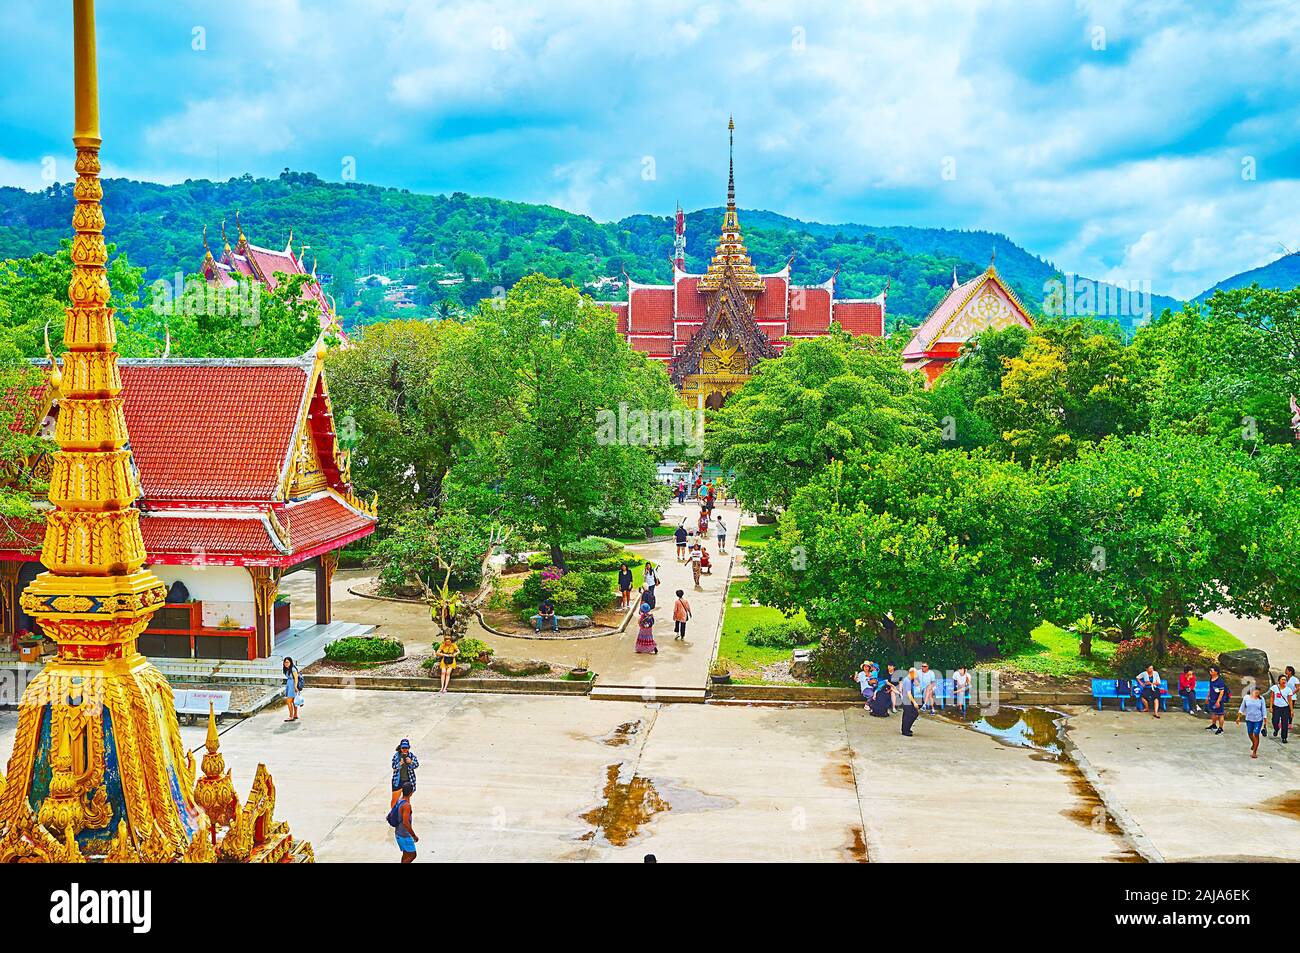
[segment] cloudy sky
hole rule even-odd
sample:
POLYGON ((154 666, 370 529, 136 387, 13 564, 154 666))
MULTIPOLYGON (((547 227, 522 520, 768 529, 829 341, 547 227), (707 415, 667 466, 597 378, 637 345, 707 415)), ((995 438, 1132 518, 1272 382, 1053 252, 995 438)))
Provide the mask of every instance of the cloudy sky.
MULTIPOLYGON (((872 2, 768 0, 734 4, 619 0, 538 0, 510 3, 391 0, 111 1, 99 3, 101 94, 107 172, 163 182, 305 169, 334 180, 353 167, 358 180, 422 191, 460 191, 552 204, 605 219, 721 204, 725 195, 727 116, 735 114, 738 202, 811 220, 992 229, 1076 273, 1126 282, 1148 279, 1158 292, 1190 296, 1229 274, 1265 263, 1300 243, 1300 7, 1292 0, 1249 2, 1138 0, 981 0, 872 2)), ((0 86, 0 183, 38 189, 47 175, 69 178, 71 113, 70 18, 67 0, 1 0, 0 52, 10 80, 0 86)))

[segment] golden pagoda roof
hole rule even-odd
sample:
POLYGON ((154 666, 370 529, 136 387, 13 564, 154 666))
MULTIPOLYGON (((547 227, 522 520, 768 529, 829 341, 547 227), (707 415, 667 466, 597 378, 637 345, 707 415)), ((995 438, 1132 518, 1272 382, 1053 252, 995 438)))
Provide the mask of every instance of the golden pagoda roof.
POLYGON ((729 119, 729 171, 727 203, 719 239, 714 255, 704 275, 699 280, 698 287, 705 291, 716 291, 722 288, 729 277, 735 286, 745 291, 763 291, 765 286, 762 278, 757 272, 744 245, 739 223, 735 200, 734 169, 734 119, 729 119))

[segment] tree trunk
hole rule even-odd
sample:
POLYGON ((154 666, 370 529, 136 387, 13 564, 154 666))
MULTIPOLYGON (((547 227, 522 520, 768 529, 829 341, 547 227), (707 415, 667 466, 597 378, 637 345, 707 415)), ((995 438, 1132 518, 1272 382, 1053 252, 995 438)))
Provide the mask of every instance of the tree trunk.
POLYGON ((563 572, 566 568, 562 548, 559 543, 553 542, 550 545, 550 552, 552 563, 563 572))
POLYGON ((1080 651, 1079 653, 1081 657, 1090 659, 1092 656, 1092 635, 1089 631, 1088 633, 1079 633, 1080 643, 1080 651))
POLYGON ((1153 619, 1152 630, 1153 650, 1157 658, 1164 658, 1167 654, 1168 635, 1170 623, 1168 618, 1162 615, 1153 619))

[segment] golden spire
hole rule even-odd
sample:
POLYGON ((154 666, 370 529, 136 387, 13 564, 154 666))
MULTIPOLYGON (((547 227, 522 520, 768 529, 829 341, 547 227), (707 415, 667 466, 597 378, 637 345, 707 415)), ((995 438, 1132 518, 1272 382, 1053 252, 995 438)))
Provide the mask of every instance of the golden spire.
POLYGON ((714 255, 705 273, 699 281, 698 286, 701 291, 719 291, 729 279, 741 291, 761 292, 765 286, 749 258, 741 233, 735 201, 734 168, 734 119, 729 118, 729 167, 727 203, 719 239, 714 255))

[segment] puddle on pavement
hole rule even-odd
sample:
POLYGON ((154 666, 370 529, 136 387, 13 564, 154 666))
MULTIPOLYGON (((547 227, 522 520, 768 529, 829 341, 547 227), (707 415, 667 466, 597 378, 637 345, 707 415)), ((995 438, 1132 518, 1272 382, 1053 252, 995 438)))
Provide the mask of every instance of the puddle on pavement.
POLYGON ((606 768, 606 782, 602 792, 603 804, 578 816, 593 828, 581 835, 578 840, 601 842, 617 847, 624 847, 639 835, 658 814, 670 811, 689 813, 729 809, 738 803, 729 798, 710 795, 684 786, 671 779, 647 778, 634 774, 629 778, 623 778, 623 764, 612 764, 606 768))
POLYGON ((1272 813, 1281 815, 1296 820, 1300 820, 1300 791, 1292 791, 1285 794, 1264 800, 1258 805, 1259 809, 1272 813))
POLYGON ((1015 708, 1003 706, 991 713, 986 713, 974 708, 969 709, 963 721, 973 730, 990 736, 1002 743, 1015 747, 1028 748, 1047 756, 1045 760, 1061 760, 1064 753, 1058 721, 1065 716, 1061 713, 1047 708, 1015 708))
POLYGON ((963 717, 955 716, 973 730, 987 735, 1008 746, 1031 749, 1033 759, 1054 762, 1066 776, 1077 802, 1075 807, 1063 810, 1062 814, 1079 824, 1118 838, 1125 846, 1110 859, 1126 863, 1144 863, 1144 858, 1130 846, 1117 822, 1105 805, 1096 789, 1068 753, 1061 729, 1064 713, 1048 708, 1022 708, 1003 706, 989 714, 973 708, 963 717))
POLYGON ((640 730, 643 723, 639 720, 623 723, 607 734, 595 739, 605 745, 614 747, 630 745, 640 730))
POLYGON ((869 863, 870 861, 867 845, 865 841, 863 829, 857 826, 850 828, 851 844, 845 849, 845 853, 852 862, 859 863, 869 863))

